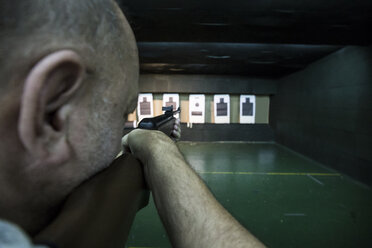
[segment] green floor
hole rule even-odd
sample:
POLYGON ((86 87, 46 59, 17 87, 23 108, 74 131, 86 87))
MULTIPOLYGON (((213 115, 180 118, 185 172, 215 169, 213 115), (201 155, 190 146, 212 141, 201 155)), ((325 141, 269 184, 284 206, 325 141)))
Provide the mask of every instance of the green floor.
MULTIPOLYGON (((195 143, 183 142, 178 145, 188 161, 204 180, 222 205, 250 231, 269 247, 372 247, 372 193, 371 189, 324 167, 317 163, 276 144, 266 143, 195 143)), ((152 198, 149 206, 139 212, 132 227, 126 247, 171 247, 165 231, 157 214, 152 198)))

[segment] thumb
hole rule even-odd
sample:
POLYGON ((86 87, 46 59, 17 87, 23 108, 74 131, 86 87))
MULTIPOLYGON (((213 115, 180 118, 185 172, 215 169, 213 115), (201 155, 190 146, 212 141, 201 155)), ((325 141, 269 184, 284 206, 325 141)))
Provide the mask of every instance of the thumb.
POLYGON ((130 147, 129 146, 128 139, 129 133, 127 134, 123 137, 122 138, 121 142, 123 150, 123 153, 131 153, 130 147))

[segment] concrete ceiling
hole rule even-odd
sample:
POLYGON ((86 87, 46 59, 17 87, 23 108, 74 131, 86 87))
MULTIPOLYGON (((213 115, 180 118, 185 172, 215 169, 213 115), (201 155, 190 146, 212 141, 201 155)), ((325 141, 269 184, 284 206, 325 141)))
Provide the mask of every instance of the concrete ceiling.
POLYGON ((219 74, 230 74, 277 78, 292 73, 305 67, 310 63, 333 52, 343 46, 348 45, 372 45, 372 0, 366 0, 230 0, 117 0, 130 20, 139 44, 141 67, 143 73, 219 74))

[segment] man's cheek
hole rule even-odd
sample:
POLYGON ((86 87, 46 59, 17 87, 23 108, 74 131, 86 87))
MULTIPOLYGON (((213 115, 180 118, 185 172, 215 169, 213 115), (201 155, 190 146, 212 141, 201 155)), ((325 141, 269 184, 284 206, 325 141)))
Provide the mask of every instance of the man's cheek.
POLYGON ((105 126, 102 127, 102 130, 99 130, 101 139, 101 147, 102 151, 106 154, 108 160, 110 160, 114 159, 121 149, 121 136, 122 130, 121 122, 115 121, 117 122, 111 121, 113 122, 107 122, 105 126))

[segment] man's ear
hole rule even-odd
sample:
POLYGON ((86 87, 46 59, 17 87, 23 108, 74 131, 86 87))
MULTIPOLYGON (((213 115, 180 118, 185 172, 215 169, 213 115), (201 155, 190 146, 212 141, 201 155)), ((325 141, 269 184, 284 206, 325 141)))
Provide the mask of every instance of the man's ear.
POLYGON ((48 55, 35 64, 27 76, 24 83, 23 93, 21 98, 20 113, 18 124, 18 131, 20 139, 25 148, 36 164, 45 163, 61 163, 66 161, 71 155, 69 143, 66 139, 66 124, 70 110, 69 103, 71 99, 77 92, 85 74, 85 68, 80 57, 76 52, 69 50, 61 50, 48 55))

